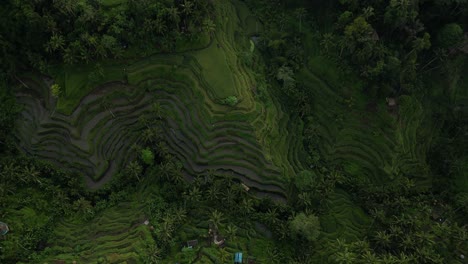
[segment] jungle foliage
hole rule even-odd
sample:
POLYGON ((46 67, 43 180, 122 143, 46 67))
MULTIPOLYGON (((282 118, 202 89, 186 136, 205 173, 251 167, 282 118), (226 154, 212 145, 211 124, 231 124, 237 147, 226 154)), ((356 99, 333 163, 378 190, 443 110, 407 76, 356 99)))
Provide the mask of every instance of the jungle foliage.
MULTIPOLYGON (((92 0, 26 1, 7 0, 0 8, 0 188, 0 220, 10 222, 13 227, 7 238, 0 240, 0 263, 36 263, 55 260, 56 255, 73 258, 85 249, 62 247, 71 232, 84 233, 76 239, 88 239, 96 236, 86 225, 109 220, 106 214, 119 217, 124 210, 143 215, 153 225, 138 227, 136 238, 145 241, 131 249, 139 253, 133 259, 139 263, 162 263, 166 261, 186 263, 225 263, 231 259, 231 252, 223 248, 211 247, 212 238, 205 229, 219 230, 228 240, 227 249, 240 248, 256 253, 258 263, 461 263, 460 256, 467 255, 468 183, 468 126, 466 103, 468 82, 467 37, 468 2, 463 0, 390 0, 364 1, 350 0, 328 1, 244 0, 261 27, 249 42, 250 52, 237 53, 241 67, 251 68, 257 84, 252 90, 258 103, 267 106, 277 102, 287 115, 301 121, 302 134, 287 137, 301 137, 305 154, 295 175, 285 175, 286 198, 283 202, 255 195, 255 187, 249 193, 236 177, 209 170, 189 176, 164 138, 165 120, 169 115, 158 102, 152 105, 150 113, 139 117, 143 128, 139 142, 131 147, 134 154, 125 167, 102 188, 93 191, 85 187, 81 175, 55 167, 28 154, 15 136, 15 121, 21 108, 15 101, 11 86, 25 86, 17 75, 30 71, 47 73, 52 65, 98 64, 88 78, 97 82, 104 74, 99 62, 103 60, 115 61, 157 53, 174 53, 184 44, 196 49, 204 34, 214 35, 213 1, 151 1, 147 0, 105 1, 92 0), (195 250, 181 249, 180 244, 195 237, 210 243, 195 250)), ((244 97, 229 96, 217 101, 230 111, 237 111, 244 97)), ((57 84, 50 84, 53 97, 60 97, 63 89, 57 84)), ((101 106, 115 118, 110 101, 101 106)), ((105 263, 113 258, 101 257, 93 261, 105 263)), ((135 243, 130 235, 126 244, 135 243)))

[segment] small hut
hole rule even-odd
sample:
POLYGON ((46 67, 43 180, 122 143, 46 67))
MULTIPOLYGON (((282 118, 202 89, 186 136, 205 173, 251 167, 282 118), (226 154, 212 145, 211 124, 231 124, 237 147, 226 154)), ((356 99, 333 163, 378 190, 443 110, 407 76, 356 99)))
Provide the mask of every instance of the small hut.
POLYGON ((6 235, 9 231, 8 225, 6 223, 0 222, 0 235, 6 235))
POLYGON ((198 240, 190 240, 188 241, 187 242, 187 247, 191 249, 195 248, 198 244, 198 240))
POLYGON ((389 107, 393 107, 397 106, 397 103, 395 98, 391 98, 387 97, 386 99, 388 106, 389 107))
POLYGON ((236 253, 235 254, 234 259, 234 263, 237 264, 242 264, 243 262, 243 256, 242 252, 238 252, 236 253))
POLYGON ((394 115, 397 116, 398 114, 398 102, 396 98, 387 97, 386 99, 387 105, 387 109, 389 113, 394 115))
POLYGON ((248 186, 243 183, 241 183, 241 185, 244 189, 247 193, 250 189, 248 186))

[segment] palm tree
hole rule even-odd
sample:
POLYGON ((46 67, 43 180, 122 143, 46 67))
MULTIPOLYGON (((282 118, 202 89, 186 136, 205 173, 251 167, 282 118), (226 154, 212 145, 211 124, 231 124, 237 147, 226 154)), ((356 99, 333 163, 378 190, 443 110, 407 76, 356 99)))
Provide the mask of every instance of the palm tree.
POLYGON ((162 35, 166 35, 165 34, 167 30, 167 27, 164 21, 161 17, 159 17, 153 22, 154 24, 154 28, 157 33, 162 35))
POLYGON ((303 192, 298 195, 298 200, 299 204, 306 208, 309 208, 312 204, 311 200, 312 201, 311 197, 309 193, 303 192))
POLYGON ((37 183, 42 186, 42 182, 39 177, 40 175, 39 170, 38 172, 34 166, 29 166, 25 168, 22 174, 24 175, 24 180, 22 176, 22 180, 25 182, 37 183))
POLYGON ((412 255, 408 255, 402 252, 401 252, 398 258, 394 263, 405 264, 415 263, 416 262, 416 258, 412 255))
POLYGON ((106 58, 107 56, 107 52, 105 48, 105 46, 104 46, 102 41, 98 41, 95 46, 95 54, 100 58, 106 58))
POLYGON ((378 257, 372 252, 368 250, 361 255, 361 260, 362 258, 363 263, 369 264, 378 263, 378 257))
POLYGON ((171 179, 172 165, 173 167, 172 162, 164 162, 159 165, 158 170, 159 175, 158 175, 160 179, 169 180, 171 179))
POLYGON ((216 175, 216 171, 213 169, 209 169, 206 173, 204 179, 204 184, 211 184, 213 182, 214 178, 216 175))
POLYGON ((72 65, 77 61, 76 56, 73 50, 69 47, 68 47, 64 50, 63 59, 65 63, 65 64, 72 65))
POLYGON ((149 128, 148 128, 143 131, 142 136, 143 141, 145 144, 152 143, 154 141, 155 137, 153 129, 149 128))
POLYGON ((172 180, 175 184, 179 185, 183 183, 184 183, 184 177, 181 170, 176 168, 173 168, 172 171, 172 180))
POLYGON ((279 68, 277 73, 276 78, 277 80, 281 80, 285 82, 285 81, 290 80, 292 79, 293 81, 293 76, 294 74, 291 68, 287 66, 283 65, 283 66, 279 68))
POLYGON ((189 201, 195 202, 195 203, 200 201, 202 197, 202 193, 200 189, 196 186, 195 186, 189 190, 188 197, 191 200, 189 201))
POLYGON ((276 264, 282 263, 281 259, 282 257, 281 253, 279 253, 277 249, 272 247, 269 247, 267 250, 267 255, 266 253, 267 258, 265 263, 269 263, 276 264))
POLYGON ((53 2, 55 7, 66 15, 70 15, 74 16, 77 6, 78 6, 76 1, 72 0, 54 0, 53 2))
POLYGON ((151 109, 152 113, 158 117, 160 119, 162 119, 163 109, 160 103, 158 102, 156 102, 152 104, 151 109))
POLYGON ((176 25, 177 29, 178 32, 179 30, 180 17, 179 14, 178 9, 174 7, 172 7, 167 9, 167 12, 171 19, 176 25))
POLYGON ((187 216, 187 212, 184 208, 180 207, 179 207, 174 210, 173 218, 179 223, 183 223, 187 216))
POLYGON ((130 162, 126 169, 127 169, 127 172, 131 175, 129 176, 135 177, 138 181, 142 180, 140 179, 140 175, 142 172, 142 167, 135 161, 131 161, 133 162, 130 162))
POLYGON ((80 199, 76 200, 73 204, 73 209, 79 213, 80 213, 80 215, 86 218, 91 216, 94 215, 93 207, 91 204, 91 202, 82 197, 80 199))
POLYGON ((230 188, 228 188, 224 195, 224 196, 223 200, 225 201, 227 206, 231 208, 233 206, 236 196, 236 195, 232 189, 230 188))
POLYGON ((366 20, 372 16, 374 16, 375 12, 374 14, 374 8, 370 6, 363 9, 363 15, 366 20))
POLYGON ((224 219, 223 217, 223 213, 215 209, 211 214, 209 221, 209 222, 217 228, 219 227, 224 219))
POLYGON ((280 32, 283 32, 284 27, 286 23, 288 20, 288 18, 285 13, 281 13, 278 17, 277 15, 277 20, 279 24, 280 28, 280 32))
POLYGON ((336 252, 335 255, 335 260, 337 263, 344 264, 349 264, 356 263, 356 260, 357 258, 355 253, 349 251, 347 247, 345 247, 344 250, 336 252))
POLYGON ((140 115, 138 119, 138 122, 142 125, 148 127, 146 128, 150 128, 150 121, 147 115, 143 114, 144 115, 140 115))
POLYGON ((180 6, 182 6, 182 12, 185 16, 184 18, 184 22, 185 30, 187 30, 187 21, 188 17, 193 11, 194 4, 190 1, 188 0, 184 0, 184 3, 180 6))
POLYGON ((220 193, 219 194, 219 189, 217 185, 211 185, 209 189, 207 191, 207 198, 211 201, 218 201, 220 193))
MULTIPOLYGON (((16 185, 11 183, 12 182, 4 182, 0 183, 0 197, 3 197, 9 194, 14 194, 16 190, 16 185)), ((0 202, 6 201, 4 199, 0 199, 0 202)))
POLYGON ((182 12, 186 15, 188 15, 192 13, 193 11, 194 4, 190 1, 188 0, 184 0, 184 3, 182 4, 183 10, 182 12))
POLYGON ((333 34, 329 33, 327 33, 323 35, 320 44, 325 50, 327 52, 333 47, 336 45, 333 34))
POLYGON ((173 220, 171 217, 167 216, 165 217, 164 217, 161 226, 160 224, 159 236, 163 243, 164 242, 166 244, 171 241, 173 236, 174 226, 173 220))
POLYGON ((46 48, 47 52, 51 53, 63 49, 65 44, 65 41, 62 35, 53 34, 51 38, 47 44, 46 43, 46 48))
POLYGON ((157 153, 161 156, 164 156, 168 154, 169 153, 169 149, 167 145, 168 144, 163 141, 161 141, 156 144, 156 149, 157 153))
POLYGON ((225 248, 219 248, 219 251, 220 255, 219 259, 222 264, 224 264, 228 263, 228 261, 230 254, 225 248))
POLYGON ((385 232, 383 231, 377 231, 374 238, 377 244, 384 248, 386 248, 390 247, 391 243, 391 236, 385 232))
POLYGON ((302 20, 304 16, 305 16, 307 12, 306 12, 305 8, 297 8, 295 11, 296 16, 299 20, 299 30, 301 33, 302 29, 302 20))
POLYGON ((277 213, 276 208, 271 208, 264 214, 265 220, 269 223, 274 224, 278 221, 277 216, 278 218, 278 211, 277 213))
POLYGON ((147 250, 146 259, 145 263, 152 264, 157 264, 161 263, 161 249, 159 248, 155 245, 150 245, 147 250))
POLYGON ((131 145, 130 150, 133 152, 140 153, 143 148, 139 145, 135 143, 131 145))
POLYGON ((206 18, 203 22, 203 30, 211 35, 216 31, 216 26, 212 20, 208 18, 206 18))
POLYGON ((244 198, 241 205, 242 213, 245 216, 250 215, 254 210, 253 200, 248 198, 244 198))
POLYGON ((225 231, 228 238, 232 240, 233 242, 237 237, 237 231, 238 231, 237 227, 231 224, 229 225, 228 225, 225 231))
POLYGON ((2 180, 16 180, 19 175, 20 175, 20 167, 13 163, 7 163, 5 166, 4 164, 1 173, 0 171, 0 176, 2 176, 2 180))

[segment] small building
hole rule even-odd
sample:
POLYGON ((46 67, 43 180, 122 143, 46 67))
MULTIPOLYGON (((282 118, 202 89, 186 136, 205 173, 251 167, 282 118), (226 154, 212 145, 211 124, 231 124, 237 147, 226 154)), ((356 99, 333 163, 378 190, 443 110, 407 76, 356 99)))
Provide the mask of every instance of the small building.
POLYGON ((0 222, 0 235, 6 235, 9 231, 8 225, 6 223, 0 222))
POLYGON ((397 103, 395 98, 388 98, 387 96, 386 100, 389 107, 394 107, 398 104, 397 103))
POLYGON ((236 253, 235 254, 234 259, 234 263, 237 264, 242 264, 243 262, 243 256, 242 252, 238 252, 236 253))
POLYGON ((244 189, 247 193, 250 189, 248 186, 243 183, 241 183, 241 185, 244 189))
POLYGON ((196 247, 198 244, 198 240, 190 240, 188 241, 187 242, 187 247, 191 249, 196 247))

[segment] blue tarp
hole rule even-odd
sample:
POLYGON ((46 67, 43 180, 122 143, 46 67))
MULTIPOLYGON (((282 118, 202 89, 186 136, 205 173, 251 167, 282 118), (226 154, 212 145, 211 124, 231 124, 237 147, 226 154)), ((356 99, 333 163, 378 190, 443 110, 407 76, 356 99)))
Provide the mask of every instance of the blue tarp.
POLYGON ((235 254, 235 258, 234 263, 242 263, 242 253, 240 252, 236 253, 235 254))
POLYGON ((8 233, 9 229, 7 225, 8 224, 6 224, 2 222, 0 222, 0 235, 6 235, 8 233))

